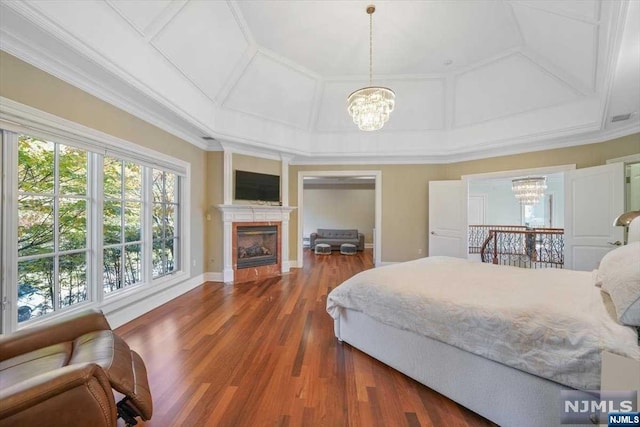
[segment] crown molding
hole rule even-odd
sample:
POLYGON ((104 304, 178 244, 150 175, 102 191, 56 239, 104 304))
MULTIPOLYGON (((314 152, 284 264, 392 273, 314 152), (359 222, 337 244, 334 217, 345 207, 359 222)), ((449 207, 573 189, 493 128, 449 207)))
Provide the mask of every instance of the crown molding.
POLYGON ((570 147, 598 143, 634 134, 640 133, 640 121, 624 127, 608 131, 600 131, 598 124, 594 123, 561 131, 540 133, 537 141, 531 141, 530 136, 513 139, 505 139, 499 142, 488 144, 486 149, 472 151, 456 150, 430 155, 425 155, 420 152, 396 154, 391 152, 378 155, 360 155, 355 153, 343 154, 339 156, 324 155, 304 156, 297 156, 291 160, 291 165, 381 165, 404 164, 446 164, 497 157, 570 147), (582 129, 580 134, 575 133, 582 129))
MULTIPOLYGON (((46 52, 26 42, 25 38, 18 38, 0 29, 0 49, 41 70, 70 84, 97 98, 157 127, 202 149, 206 149, 207 145, 195 133, 207 134, 206 130, 201 132, 186 130, 181 124, 175 123, 167 116, 156 114, 133 98, 131 94, 138 91, 132 87, 124 87, 120 90, 115 90, 103 84, 71 64, 58 61, 46 52)), ((173 115, 173 111, 167 110, 167 115, 173 115)), ((139 92, 139 96, 143 97, 145 95, 139 92)))
POLYGON ((271 160, 282 161, 284 158, 291 159, 295 158, 295 155, 291 153, 287 153, 279 150, 249 146, 231 141, 220 141, 220 144, 224 152, 228 152, 271 160))
POLYGON ((607 47, 607 60, 603 67, 602 78, 604 85, 601 98, 602 99, 600 112, 601 116, 601 128, 606 129, 609 118, 609 114, 615 73, 619 57, 626 21, 628 6, 627 2, 621 4, 613 1, 611 14, 615 16, 615 19, 610 19, 611 25, 609 29, 609 44, 607 47))

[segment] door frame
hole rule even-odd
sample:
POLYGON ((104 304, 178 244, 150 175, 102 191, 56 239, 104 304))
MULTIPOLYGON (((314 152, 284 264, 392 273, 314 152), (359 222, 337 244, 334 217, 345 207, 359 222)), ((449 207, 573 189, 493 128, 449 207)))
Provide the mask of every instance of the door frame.
POLYGON ((302 242, 303 232, 304 210, 304 199, 303 194, 305 177, 338 177, 361 176, 370 176, 374 178, 375 193, 374 226, 375 224, 374 239, 374 262, 376 267, 382 264, 381 256, 382 238, 382 170, 330 170, 318 171, 309 170, 298 172, 297 189, 298 196, 297 205, 298 222, 297 233, 297 254, 296 267, 303 268, 303 246, 302 242))
POLYGON ((477 180, 483 180, 499 178, 506 178, 518 176, 532 175, 549 174, 571 171, 576 169, 576 164, 566 164, 562 165, 522 169, 508 170, 495 172, 481 173, 464 175, 460 176, 463 183, 463 218, 466 222, 465 229, 465 234, 461 240, 461 244, 464 245, 463 252, 468 254, 468 204, 469 182, 477 180))

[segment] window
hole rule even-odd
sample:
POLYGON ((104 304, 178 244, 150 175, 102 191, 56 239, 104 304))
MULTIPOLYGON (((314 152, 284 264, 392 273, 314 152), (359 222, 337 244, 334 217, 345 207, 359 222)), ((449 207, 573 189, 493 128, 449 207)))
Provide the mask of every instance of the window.
POLYGON ((9 333, 23 326, 55 314, 90 307, 98 307, 108 312, 146 297, 154 292, 137 292, 155 286, 162 290, 186 279, 188 272, 183 270, 182 253, 188 254, 181 220, 185 207, 183 194, 188 183, 188 165, 181 161, 60 119, 36 112, 24 112, 21 106, 12 111, 12 101, 8 100, 1 107, 13 112, 15 118, 24 116, 32 123, 38 123, 38 132, 1 120, 2 194, 3 209, 0 217, 2 236, 0 248, 4 264, 0 293, 8 304, 4 304, 0 333, 9 333))
POLYGON ((177 251, 179 247, 178 219, 179 209, 179 179, 178 175, 154 169, 153 174, 153 207, 152 211, 153 229, 153 278, 159 277, 174 272, 178 267, 178 256, 177 251))
POLYGON ((18 135, 18 268, 17 313, 19 323, 88 300, 87 275, 87 262, 88 250, 87 239, 89 199, 87 193, 88 171, 87 151, 22 135, 18 135))
POLYGON ((104 156, 103 165, 103 242, 103 289, 106 294, 143 281, 143 230, 142 209, 143 205, 142 166, 138 164, 104 156))

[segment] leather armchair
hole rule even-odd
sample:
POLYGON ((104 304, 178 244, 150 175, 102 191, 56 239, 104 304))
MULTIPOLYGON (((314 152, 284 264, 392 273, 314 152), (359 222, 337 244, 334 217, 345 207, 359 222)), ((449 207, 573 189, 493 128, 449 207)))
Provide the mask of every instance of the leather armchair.
POLYGON ((103 314, 95 309, 73 318, 19 331, 11 335, 0 338, 0 427, 22 425, 57 426, 81 425, 102 426, 116 426, 118 417, 122 417, 127 425, 134 425, 138 416, 144 420, 150 419, 152 414, 152 402, 144 362, 120 337, 113 332, 103 314), (126 397, 116 404, 113 389, 126 397))

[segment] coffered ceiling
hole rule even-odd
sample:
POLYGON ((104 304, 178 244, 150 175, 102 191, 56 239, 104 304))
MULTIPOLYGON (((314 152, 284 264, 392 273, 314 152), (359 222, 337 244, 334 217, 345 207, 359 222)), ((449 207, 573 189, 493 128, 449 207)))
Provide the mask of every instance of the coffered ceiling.
POLYGON ((368 84, 368 1, 84 0, 32 1, 2 1, 0 8, 0 48, 203 148, 232 150, 274 157, 284 155, 299 163, 406 162, 445 162, 598 141, 640 131, 640 2, 587 0, 531 1, 377 1, 373 22, 374 83, 391 87, 396 93, 396 108, 386 126, 378 132, 359 132, 346 112, 346 97, 352 91, 368 84), (611 122, 613 115, 632 113, 628 120, 611 122), (216 141, 204 141, 203 136, 213 137, 216 141))

